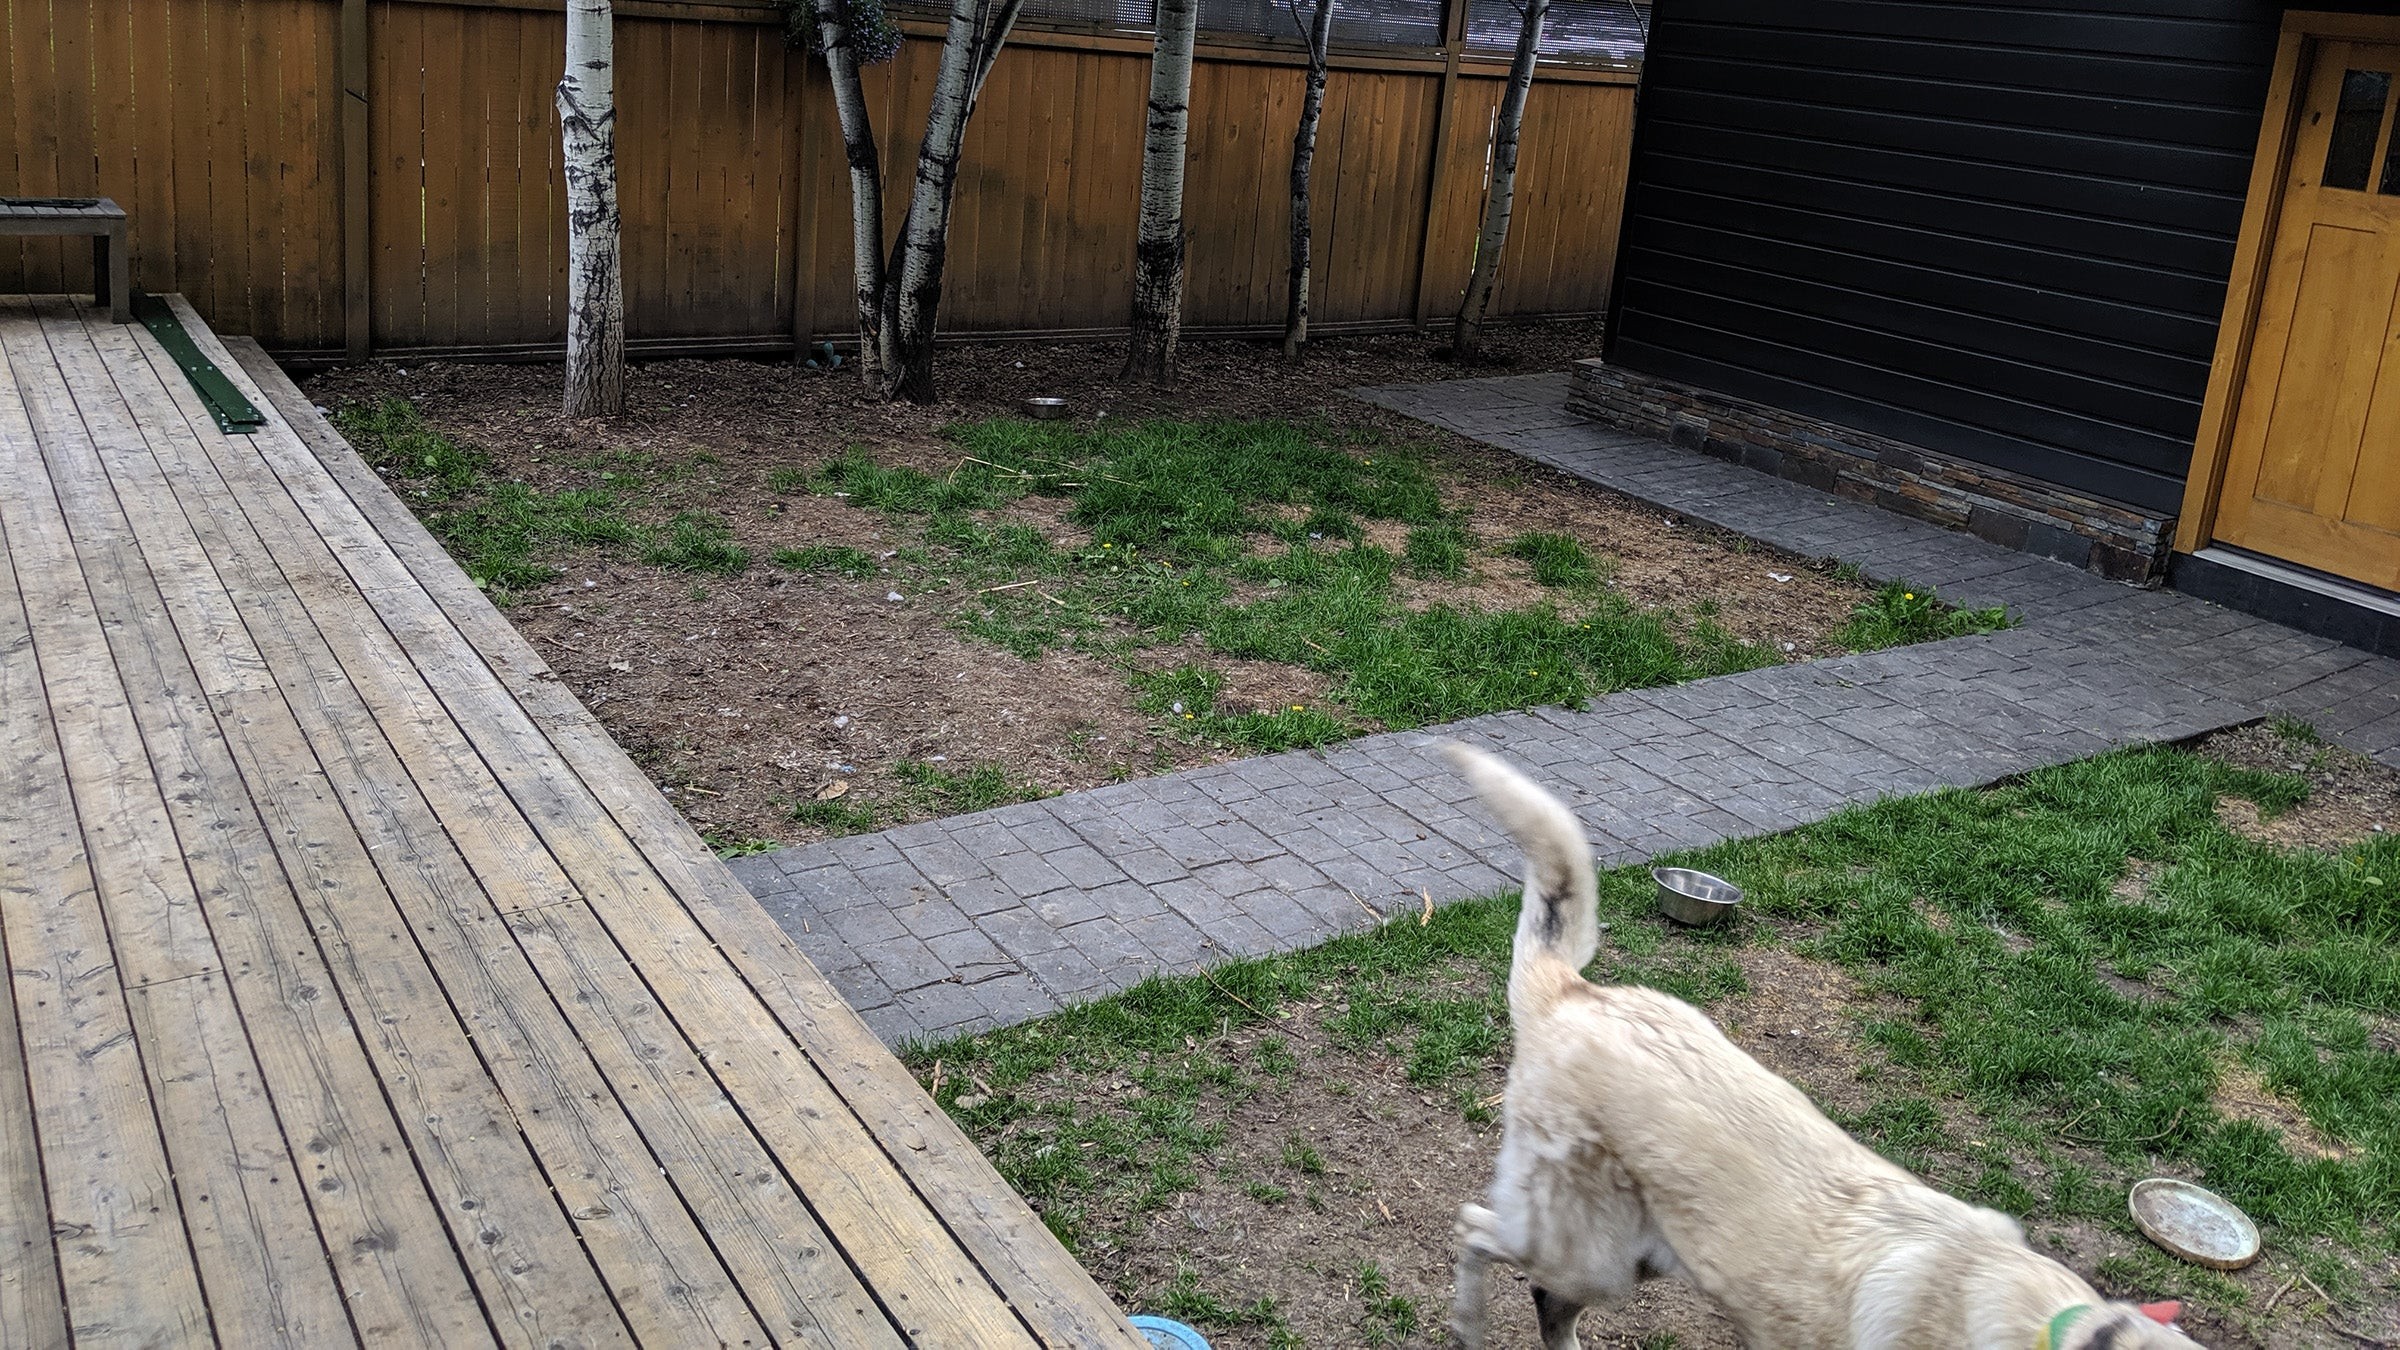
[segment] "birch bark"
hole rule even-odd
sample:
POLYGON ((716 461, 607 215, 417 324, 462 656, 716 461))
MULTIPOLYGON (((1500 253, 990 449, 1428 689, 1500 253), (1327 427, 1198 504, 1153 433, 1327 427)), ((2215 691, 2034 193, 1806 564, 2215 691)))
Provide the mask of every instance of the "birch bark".
POLYGON ((1175 379, 1185 265, 1183 205, 1189 122, 1189 102, 1199 0, 1159 0, 1145 134, 1129 343, 1122 378, 1143 378, 1162 385, 1175 379))
POLYGON ((563 411, 569 417, 612 416, 623 412, 625 400, 624 305, 620 245, 621 225, 614 158, 613 23, 611 0, 569 0, 566 15, 565 71, 555 97, 561 120, 568 210, 567 353, 563 411))
POLYGON ((953 196, 965 131, 979 93, 1022 7, 1023 0, 953 0, 909 206, 887 283, 895 286, 890 319, 896 326, 896 394, 915 403, 934 400, 933 351, 953 196))
MULTIPOLYGON (((1335 0, 1318 0, 1306 34, 1308 55, 1302 109, 1294 140, 1290 179, 1289 254, 1286 326, 1282 351, 1287 360, 1298 360, 1304 352, 1307 336, 1311 283, 1312 247, 1310 180, 1327 79, 1329 38, 1335 0)), ((1292 0, 1296 21, 1298 0, 1292 0)))
POLYGON ((1485 209, 1471 277, 1455 326, 1452 345, 1454 358, 1466 362, 1479 354, 1483 327, 1496 287, 1511 218, 1523 118, 1534 73, 1548 0, 1517 0, 1522 6, 1522 24, 1497 120, 1485 209))
POLYGON ((841 0, 817 0, 815 14, 850 178, 855 314, 859 343, 859 375, 870 394, 887 395, 898 364, 894 327, 887 322, 883 210, 880 159, 860 74, 859 55, 847 5, 841 0))

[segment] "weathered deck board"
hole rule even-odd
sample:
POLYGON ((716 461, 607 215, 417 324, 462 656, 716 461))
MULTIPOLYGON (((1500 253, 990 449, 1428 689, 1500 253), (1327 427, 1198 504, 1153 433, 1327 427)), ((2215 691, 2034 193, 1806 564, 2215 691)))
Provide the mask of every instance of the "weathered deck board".
POLYGON ((11 977, 0 1011, 0 1343, 759 1344, 1141 1346, 1123 1318, 389 493, 252 345, 230 352, 178 301, 186 326, 271 420, 257 437, 224 436, 152 338, 60 299, 0 304, 0 943, 11 977))

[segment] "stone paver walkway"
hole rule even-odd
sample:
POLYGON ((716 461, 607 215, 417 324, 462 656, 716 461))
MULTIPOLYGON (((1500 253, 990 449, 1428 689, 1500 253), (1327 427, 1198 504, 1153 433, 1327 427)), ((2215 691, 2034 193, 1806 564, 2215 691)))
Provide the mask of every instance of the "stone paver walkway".
MULTIPOLYGON (((1733 530, 1803 555, 1852 561, 1874 580, 1907 580, 1965 605, 2007 604, 2021 625, 1999 633, 1773 668, 1599 699, 1583 710, 1551 708, 1478 717, 1434 730, 1515 758, 1572 804, 1609 864, 1806 824, 1847 805, 1947 786, 1973 786, 2124 745, 2180 739, 2273 713, 2303 718, 2333 739, 2400 766, 2400 664, 2176 594, 2141 590, 1571 416, 1563 374, 1357 390, 1363 397, 1657 505, 1672 516, 1733 530)), ((1371 736, 1326 750, 1269 756, 736 860, 736 873, 886 1040, 947 1036, 1025 1020, 1165 972, 1303 947, 1401 912, 1509 888, 1517 857, 1418 733, 1371 736)))

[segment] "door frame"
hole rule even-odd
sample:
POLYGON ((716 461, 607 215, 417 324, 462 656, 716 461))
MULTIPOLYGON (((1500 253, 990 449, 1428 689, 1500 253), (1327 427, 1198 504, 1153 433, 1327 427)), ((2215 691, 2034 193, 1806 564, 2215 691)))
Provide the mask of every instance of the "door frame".
POLYGON ((2289 10, 2283 19, 2181 510, 2175 527, 2174 551, 2189 554, 2207 547, 2212 539, 2256 325, 2297 133, 2309 62, 2319 42, 2351 40, 2400 43, 2400 16, 2289 10))

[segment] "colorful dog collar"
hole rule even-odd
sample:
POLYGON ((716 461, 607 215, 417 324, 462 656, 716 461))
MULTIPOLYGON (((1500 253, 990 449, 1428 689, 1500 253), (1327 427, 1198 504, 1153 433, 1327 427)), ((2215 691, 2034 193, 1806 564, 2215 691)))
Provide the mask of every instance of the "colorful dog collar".
POLYGON ((2074 1305, 2059 1312, 2046 1324, 2037 1337, 2033 1350, 2059 1350, 2067 1331, 2076 1319, 2089 1310, 2089 1305, 2074 1305))

